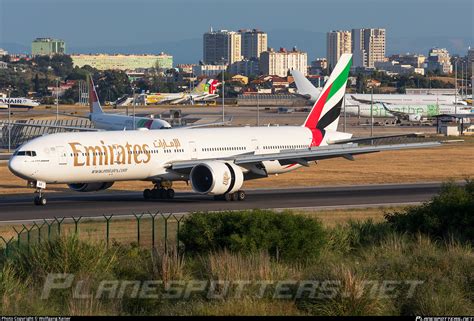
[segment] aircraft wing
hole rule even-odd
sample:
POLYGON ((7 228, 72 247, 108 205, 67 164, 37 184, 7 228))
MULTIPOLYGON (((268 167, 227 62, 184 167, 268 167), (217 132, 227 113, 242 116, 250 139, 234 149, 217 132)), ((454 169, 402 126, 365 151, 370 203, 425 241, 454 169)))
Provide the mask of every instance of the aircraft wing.
POLYGON ((349 96, 353 99, 352 100, 365 104, 369 104, 370 105, 371 103, 376 104, 376 103, 383 104, 391 104, 389 103, 388 103, 380 101, 375 101, 377 100, 372 101, 367 99, 358 98, 353 95, 351 95, 349 96))
POLYGON ((233 117, 230 117, 230 119, 223 121, 218 121, 209 123, 205 123, 193 125, 185 126, 179 128, 183 129, 190 129, 206 127, 213 126, 217 126, 230 124, 232 121, 233 117))
POLYGON ((16 123, 18 122, 12 123, 4 122, 0 122, 0 124, 4 125, 8 125, 9 124, 13 126, 33 127, 42 128, 52 128, 70 130, 84 131, 91 132, 95 132, 102 131, 101 129, 82 127, 69 126, 53 125, 36 124, 24 123, 16 123))
POLYGON ((414 115, 416 114, 402 112, 400 111, 393 110, 387 107, 385 103, 381 103, 384 109, 391 114, 396 117, 398 117, 404 119, 409 120, 410 115, 414 115))
MULTIPOLYGON (((351 144, 333 145, 321 147, 315 147, 304 150, 284 150, 279 153, 261 154, 248 153, 231 157, 215 158, 211 160, 231 161, 238 165, 242 166, 260 164, 265 161, 279 161, 281 165, 299 164, 305 166, 309 166, 309 162, 325 159, 342 157, 350 160, 354 160, 353 156, 356 155, 372 153, 383 151, 409 149, 430 148, 440 146, 441 142, 426 142, 424 143, 396 144, 392 145, 366 146, 359 146, 356 144, 351 144)), ((204 162, 207 160, 197 160, 193 161, 181 161, 170 163, 169 168, 173 170, 184 172, 188 172, 196 165, 204 162)))
POLYGON ((332 145, 333 144, 343 144, 348 143, 363 142, 377 140, 391 138, 399 138, 403 137, 410 138, 416 137, 422 134, 423 133, 410 133, 406 134, 399 134, 382 136, 362 137, 356 138, 342 139, 340 140, 328 141, 328 144, 332 145))

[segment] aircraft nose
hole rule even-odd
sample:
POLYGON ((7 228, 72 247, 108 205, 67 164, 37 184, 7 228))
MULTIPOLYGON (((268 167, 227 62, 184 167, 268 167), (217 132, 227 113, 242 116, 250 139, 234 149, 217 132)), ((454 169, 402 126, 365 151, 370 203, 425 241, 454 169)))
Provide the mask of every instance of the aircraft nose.
POLYGON ((31 178, 26 174, 26 165, 23 160, 15 156, 14 156, 10 158, 8 165, 9 170, 15 175, 22 178, 27 179, 31 178))

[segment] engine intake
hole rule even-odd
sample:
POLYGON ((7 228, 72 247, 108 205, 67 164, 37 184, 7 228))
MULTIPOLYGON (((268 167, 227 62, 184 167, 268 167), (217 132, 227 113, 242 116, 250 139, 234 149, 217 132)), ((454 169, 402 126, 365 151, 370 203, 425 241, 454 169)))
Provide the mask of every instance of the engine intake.
POLYGON ((190 174, 190 179, 193 190, 197 193, 215 195, 221 195, 227 193, 233 193, 239 190, 244 182, 243 173, 240 167, 232 163, 215 161, 211 161, 209 162, 202 163, 193 167, 190 174))
POLYGON ((68 187, 72 190, 79 192, 91 192, 96 191, 105 190, 111 187, 114 183, 115 182, 106 182, 102 183, 78 183, 68 184, 68 187))

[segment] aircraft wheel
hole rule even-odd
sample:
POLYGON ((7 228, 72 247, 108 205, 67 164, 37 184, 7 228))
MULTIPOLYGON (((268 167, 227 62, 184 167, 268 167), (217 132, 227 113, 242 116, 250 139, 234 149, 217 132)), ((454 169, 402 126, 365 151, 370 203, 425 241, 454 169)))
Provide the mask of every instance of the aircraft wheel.
POLYGON ((164 192, 166 192, 166 198, 171 199, 173 199, 175 195, 175 191, 174 190, 170 188, 171 189, 168 189, 164 192))
POLYGON ((239 190, 241 191, 236 192, 236 193, 238 196, 238 200, 241 201, 245 200, 246 196, 246 195, 245 191, 239 190))
POLYGON ((231 196, 232 201, 238 201, 239 199, 238 193, 232 193, 231 196))
POLYGON ((45 206, 47 203, 47 199, 45 197, 35 196, 34 200, 34 204, 40 206, 45 206))
POLYGON ((225 193, 224 196, 225 201, 232 201, 232 194, 228 193, 225 193))
POLYGON ((152 191, 149 189, 145 189, 143 193, 143 196, 145 200, 148 200, 152 198, 152 191))
POLYGON ((151 190, 151 198, 155 199, 159 199, 160 197, 160 190, 156 189, 152 189, 154 190, 151 190))

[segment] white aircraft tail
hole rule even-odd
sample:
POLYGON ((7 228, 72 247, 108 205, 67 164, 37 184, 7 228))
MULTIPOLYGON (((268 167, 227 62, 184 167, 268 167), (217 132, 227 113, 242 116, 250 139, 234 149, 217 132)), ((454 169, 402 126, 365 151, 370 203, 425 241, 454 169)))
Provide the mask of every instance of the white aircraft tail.
POLYGON ((316 99, 319 95, 321 92, 321 88, 316 88, 304 75, 301 71, 297 70, 292 70, 291 73, 294 79, 297 89, 298 94, 308 99, 316 99))
POLYGON ((90 113, 93 114, 99 114, 103 113, 103 110, 100 104, 98 97, 92 78, 92 76, 88 76, 89 88, 89 93, 90 113))

